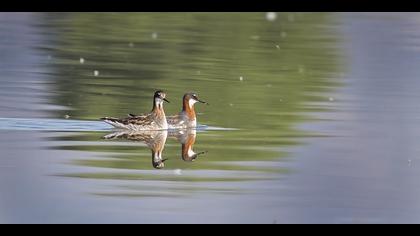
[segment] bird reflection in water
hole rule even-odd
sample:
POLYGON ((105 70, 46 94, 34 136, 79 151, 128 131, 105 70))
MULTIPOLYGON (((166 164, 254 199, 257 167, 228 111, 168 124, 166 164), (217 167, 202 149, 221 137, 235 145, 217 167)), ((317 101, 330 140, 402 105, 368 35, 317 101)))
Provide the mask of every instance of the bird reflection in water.
POLYGON ((132 141, 140 142, 144 142, 151 150, 152 154, 152 163, 153 167, 157 169, 161 169, 165 167, 165 162, 169 158, 162 158, 163 151, 167 138, 170 137, 176 139, 181 145, 181 156, 183 160, 188 162, 195 161, 198 156, 202 154, 207 153, 207 151, 197 153, 193 151, 193 146, 195 142, 196 138, 196 129, 187 129, 185 130, 172 130, 168 132, 167 130, 147 131, 130 131, 126 130, 112 133, 107 135, 102 138, 107 139, 124 139, 132 141))
POLYGON ((187 130, 183 130, 171 131, 169 134, 170 137, 174 137, 180 144, 181 142, 181 155, 183 160, 186 161, 195 161, 195 160, 198 156, 202 154, 207 153, 207 151, 197 153, 193 151, 193 146, 195 142, 196 138, 196 130, 194 129, 185 129, 187 130))
POLYGON ((151 149, 152 155, 152 163, 154 168, 159 169, 164 168, 164 163, 167 159, 162 158, 162 153, 165 145, 168 134, 168 131, 128 131, 122 131, 109 134, 103 137, 105 139, 125 139, 135 141, 143 142, 151 149))

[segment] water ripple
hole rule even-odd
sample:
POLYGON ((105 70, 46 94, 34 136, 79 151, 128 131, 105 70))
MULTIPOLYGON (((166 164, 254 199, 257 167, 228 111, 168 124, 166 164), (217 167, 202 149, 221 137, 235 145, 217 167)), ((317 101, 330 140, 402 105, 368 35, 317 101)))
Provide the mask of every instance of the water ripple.
MULTIPOLYGON (((114 129, 102 121, 82 120, 56 119, 34 118, 0 118, 0 130, 13 130, 36 131, 44 131, 77 132, 86 132, 109 131, 114 129)), ((202 125, 197 126, 197 131, 210 130, 220 130, 224 131, 231 130, 235 130, 237 129, 202 125)))

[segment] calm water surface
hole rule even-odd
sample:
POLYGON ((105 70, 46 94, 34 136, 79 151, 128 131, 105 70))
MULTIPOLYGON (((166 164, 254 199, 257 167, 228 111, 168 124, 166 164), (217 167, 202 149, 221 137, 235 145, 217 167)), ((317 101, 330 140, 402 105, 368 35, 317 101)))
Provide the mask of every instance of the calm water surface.
POLYGON ((420 148, 416 145, 420 137, 420 66, 420 14, 314 13, 278 13, 275 19, 268 20, 265 13, 186 13, 98 14, 76 13, 0 13, 0 223, 337 223, 420 223, 420 148), (167 114, 177 113, 181 108, 181 99, 184 92, 195 91, 211 105, 197 104, 198 122, 204 126, 192 133, 153 134, 154 141, 163 144, 164 169, 157 169, 153 166, 150 143, 143 137, 126 136, 114 139, 103 139, 115 130, 97 119, 103 116, 124 116, 129 113, 142 113, 151 109, 153 91, 164 88, 171 103, 164 106, 167 114), (184 155, 186 143, 190 143, 194 152, 200 154, 191 159, 184 155))

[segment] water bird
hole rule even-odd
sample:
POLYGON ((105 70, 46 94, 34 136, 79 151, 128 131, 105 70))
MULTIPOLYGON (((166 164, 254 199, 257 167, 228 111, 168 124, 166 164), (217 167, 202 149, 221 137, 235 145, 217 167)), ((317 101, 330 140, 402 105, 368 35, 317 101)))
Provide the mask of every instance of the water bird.
POLYGON ((208 103, 199 99, 197 94, 195 93, 186 93, 183 97, 183 105, 182 110, 178 115, 168 116, 167 115, 167 119, 168 127, 171 129, 176 129, 195 128, 197 125, 196 112, 195 114, 194 104, 198 102, 209 105, 208 103))
POLYGON ((167 121, 163 107, 163 101, 170 102, 166 98, 166 94, 161 90, 159 90, 154 93, 153 103, 153 107, 150 113, 146 114, 138 115, 134 115, 130 114, 127 118, 119 118, 105 117, 100 119, 117 128, 133 130, 139 131, 146 130, 164 130, 168 129, 168 125, 167 121))

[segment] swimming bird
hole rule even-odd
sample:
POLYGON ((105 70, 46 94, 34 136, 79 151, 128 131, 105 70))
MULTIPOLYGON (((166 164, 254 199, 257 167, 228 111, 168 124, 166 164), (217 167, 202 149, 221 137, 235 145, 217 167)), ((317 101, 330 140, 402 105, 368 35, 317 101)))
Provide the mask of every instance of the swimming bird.
POLYGON ((120 118, 105 117, 100 119, 117 128, 127 129, 132 130, 138 131, 147 130, 163 130, 168 129, 168 125, 163 107, 163 101, 170 102, 166 99, 166 95, 163 91, 159 90, 154 93, 153 103, 153 107, 150 113, 146 114, 138 115, 128 115, 130 117, 118 119, 120 118))
POLYGON ((124 131, 112 133, 104 136, 103 139, 125 139, 135 141, 140 141, 145 143, 150 149, 152 153, 152 163, 153 167, 157 169, 161 169, 165 166, 164 162, 167 160, 162 157, 163 150, 165 145, 168 134, 168 130, 150 131, 138 131, 124 130, 124 131))
POLYGON ((209 105, 208 104, 208 103, 199 99, 196 93, 186 93, 183 97, 183 105, 182 110, 178 115, 168 116, 167 115, 167 119, 168 127, 171 129, 178 129, 193 128, 197 126, 197 121, 194 106, 195 103, 198 102, 209 105))

